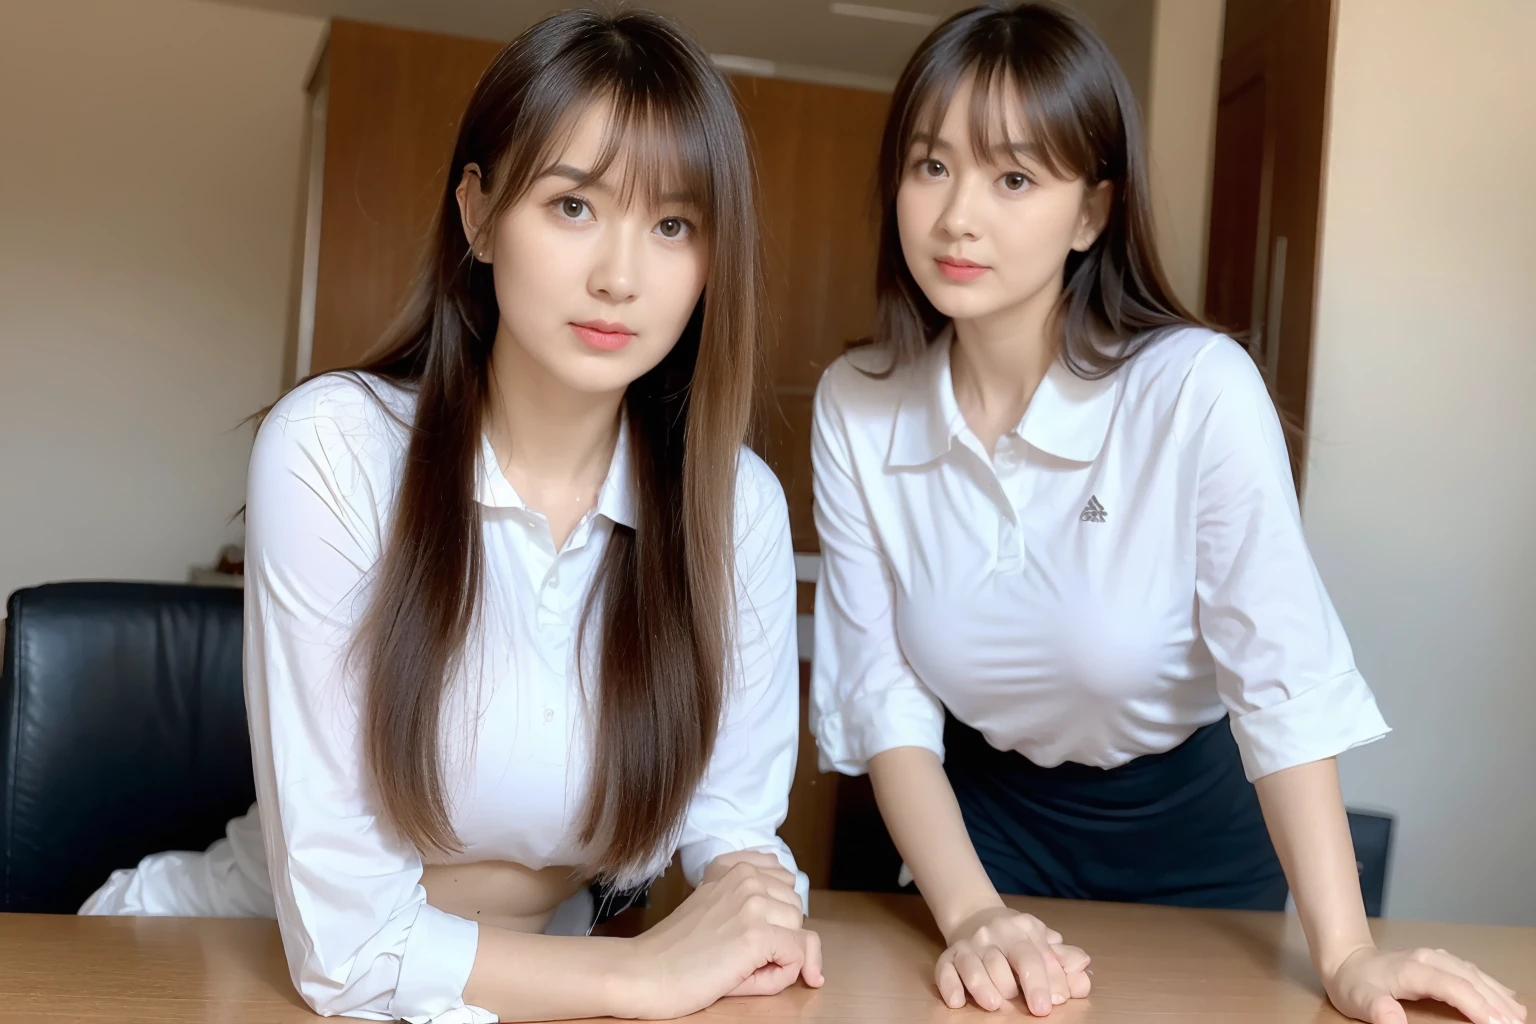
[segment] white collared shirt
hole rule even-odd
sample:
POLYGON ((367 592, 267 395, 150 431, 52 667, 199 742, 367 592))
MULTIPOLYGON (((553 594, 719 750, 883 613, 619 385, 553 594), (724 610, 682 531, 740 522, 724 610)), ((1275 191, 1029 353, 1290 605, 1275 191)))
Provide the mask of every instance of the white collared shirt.
MULTIPOLYGON (((343 661, 370 592, 370 572, 384 551, 408 432, 356 382, 330 375, 303 385, 280 402, 260 429, 250 467, 246 591, 245 672, 258 798, 278 920, 294 983, 317 1011, 380 1019, 495 1020, 493 1014, 462 1004, 478 941, 478 924, 426 905, 420 855, 385 824, 365 767, 357 673, 343 661)), ((588 784, 590 730, 574 663, 579 617, 614 523, 636 522, 626 438, 623 432, 596 505, 557 552, 546 520, 521 502, 484 441, 477 494, 484 547, 483 606, 444 715, 445 778, 453 824, 466 850, 442 862, 510 861, 532 868, 582 863, 576 840, 588 784)), ((795 583, 785 499, 774 475, 745 449, 738 463, 735 531, 738 620, 734 675, 708 771, 687 812, 679 847, 684 873, 694 885, 711 859, 747 848, 773 852, 793 872, 793 856, 775 833, 785 816, 798 743, 798 669, 795 645, 795 583)), ((404 424, 413 420, 413 394, 380 382, 378 392, 404 424)))
POLYGON ((1018 427, 1001 438, 991 458, 966 425, 953 393, 948 336, 883 381, 859 371, 890 366, 887 352, 856 350, 828 368, 815 398, 812 457, 822 563, 816 598, 811 720, 825 769, 862 774, 872 756, 891 748, 916 745, 943 754, 944 707, 1000 748, 1049 768, 1067 761, 1107 768, 1171 748, 1228 714, 1249 779, 1332 756, 1388 732, 1307 549, 1280 424, 1262 379, 1246 352, 1225 336, 1188 328, 1158 340, 1104 380, 1083 381, 1058 361, 1042 381, 1018 427))

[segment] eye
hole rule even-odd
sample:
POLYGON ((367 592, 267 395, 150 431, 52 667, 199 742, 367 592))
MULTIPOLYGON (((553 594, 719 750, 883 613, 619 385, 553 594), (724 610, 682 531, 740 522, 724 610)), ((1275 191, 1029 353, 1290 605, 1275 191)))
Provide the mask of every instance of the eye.
POLYGON ((562 196, 554 202, 561 216, 569 220, 578 221, 587 219, 590 215, 590 206, 586 200, 576 196, 562 196))
POLYGON ((1028 176, 1022 172, 1014 171, 1002 175, 999 181, 1007 191, 1014 192, 1025 191, 1032 183, 1028 176))
POLYGON ((947 175, 947 169, 940 161, 929 158, 922 158, 917 163, 917 168, 920 174, 925 177, 937 178, 947 175))
POLYGON ((657 225, 655 230, 663 237, 672 240, 678 240, 688 237, 692 230, 692 226, 686 219, 678 217, 669 217, 661 220, 657 225))

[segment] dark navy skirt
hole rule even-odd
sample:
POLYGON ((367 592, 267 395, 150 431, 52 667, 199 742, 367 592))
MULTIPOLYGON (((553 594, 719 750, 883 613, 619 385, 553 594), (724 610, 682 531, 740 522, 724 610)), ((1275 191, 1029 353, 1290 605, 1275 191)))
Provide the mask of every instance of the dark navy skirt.
POLYGON ((999 893, 1213 908, 1283 910, 1288 887, 1264 823, 1254 787, 1245 778, 1236 744, 1226 719, 1200 729, 1173 751, 1139 757, 1110 770, 1069 763, 1042 769, 1017 752, 996 750, 977 732, 950 716, 945 726, 946 769, 975 849, 999 893))

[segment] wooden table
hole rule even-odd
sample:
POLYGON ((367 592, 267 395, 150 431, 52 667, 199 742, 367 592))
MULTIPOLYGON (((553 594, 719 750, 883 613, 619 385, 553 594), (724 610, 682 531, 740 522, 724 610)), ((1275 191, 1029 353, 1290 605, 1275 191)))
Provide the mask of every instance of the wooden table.
MULTIPOLYGON (((275 923, 269 921, 102 918, 0 915, 0 1018, 5 1024, 247 1022, 305 1022, 316 1021, 289 984, 275 923)), ((1328 1008, 1311 972, 1296 919, 1274 914, 1190 911, 1089 903, 1018 900, 1014 904, 1037 913, 1094 956, 1094 993, 1090 999, 1058 1008, 1048 1020, 1065 1024, 1293 1024, 1342 1020, 1328 1008)), ((939 943, 922 904, 913 897, 818 892, 813 894, 814 925, 824 938, 827 984, 820 992, 797 988, 774 998, 726 1000, 706 1012, 710 1021, 764 1024, 798 1019, 855 1022, 946 1022, 1028 1018, 1016 1004, 992 1017, 974 1007, 952 1012, 940 1003, 930 981, 939 943)), ((1387 921, 1378 923, 1378 940, 1394 946, 1442 946, 1476 962, 1530 999, 1536 991, 1536 930, 1387 921)), ((1446 1011, 1422 1006, 1409 1015, 1419 1021, 1460 1019, 1446 1011)))

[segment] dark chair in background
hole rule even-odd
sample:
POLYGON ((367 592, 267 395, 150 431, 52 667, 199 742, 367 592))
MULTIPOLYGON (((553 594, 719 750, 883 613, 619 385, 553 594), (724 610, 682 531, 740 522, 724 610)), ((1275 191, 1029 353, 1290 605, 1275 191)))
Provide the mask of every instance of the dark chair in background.
POLYGON ((230 588, 140 583, 59 583, 16 591, 8 600, 3 669, 0 673, 0 911, 71 913, 117 868, 131 867, 146 854, 168 850, 202 850, 222 835, 228 819, 243 813, 255 798, 241 673, 242 591, 230 588))
POLYGON ((1386 877, 1390 860, 1393 827, 1394 819, 1390 816, 1359 811, 1349 811, 1348 816, 1366 912, 1369 917, 1380 917, 1383 911, 1386 877))
MULTIPOLYGON (((3 667, 0 671, 0 912, 73 913, 115 869, 132 867, 147 854, 171 850, 201 851, 223 835, 228 820, 246 812, 255 795, 242 680, 243 593, 239 589, 146 583, 57 583, 16 591, 8 602, 3 667)), ((612 891, 593 885, 599 924, 629 907, 645 907, 646 890, 612 891)))

